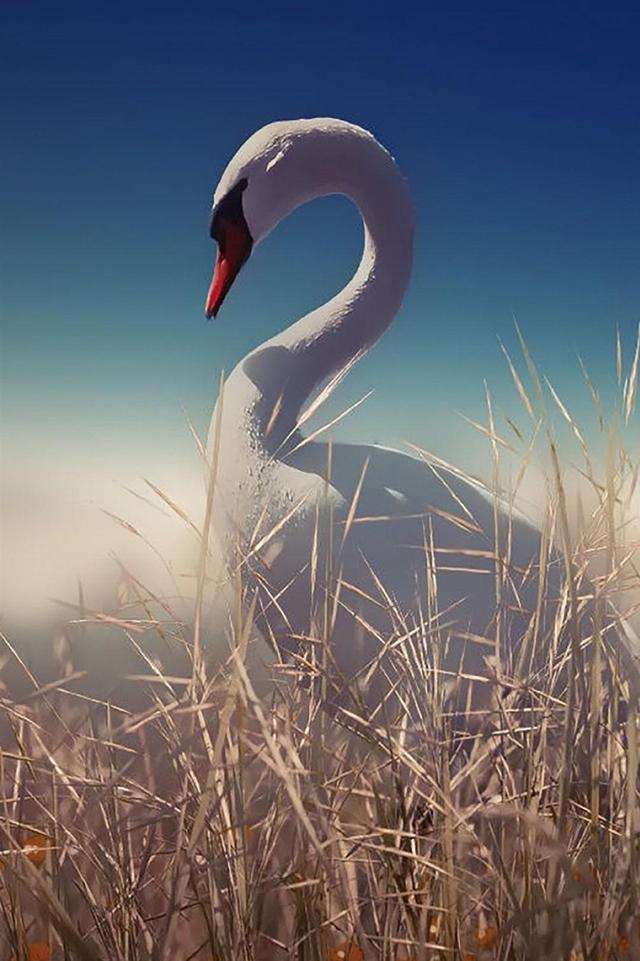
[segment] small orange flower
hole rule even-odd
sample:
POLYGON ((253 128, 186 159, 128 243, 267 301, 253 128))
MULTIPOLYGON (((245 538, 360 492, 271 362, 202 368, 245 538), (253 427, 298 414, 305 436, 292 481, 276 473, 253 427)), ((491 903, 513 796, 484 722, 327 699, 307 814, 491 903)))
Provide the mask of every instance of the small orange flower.
POLYGON ((463 956, 463 961, 478 961, 477 956, 475 953, 471 952, 465 952, 463 956))
POLYGON ((475 940, 482 948, 491 948, 497 943, 498 933, 497 928, 492 924, 481 929, 477 929, 473 936, 475 940))
POLYGON ((364 954, 358 945, 353 942, 343 943, 330 949, 329 961, 364 961, 364 954))
POLYGON ((31 834, 26 837, 22 846, 22 852, 34 866, 40 866, 45 862, 47 850, 49 849, 49 839, 40 834, 31 834))
POLYGON ((28 957, 29 961, 50 961, 51 955, 51 950, 49 944, 42 942, 32 942, 28 948, 28 957))
POLYGON ((596 875, 594 866, 592 862, 575 862, 571 868, 571 876, 574 881, 581 882, 587 885, 593 885, 596 880, 596 875))

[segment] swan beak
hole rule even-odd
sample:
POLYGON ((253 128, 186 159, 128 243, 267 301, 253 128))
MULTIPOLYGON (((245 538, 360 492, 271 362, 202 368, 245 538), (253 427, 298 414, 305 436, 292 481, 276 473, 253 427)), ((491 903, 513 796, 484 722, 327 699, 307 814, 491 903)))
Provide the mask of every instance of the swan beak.
POLYGON ((222 221, 219 231, 219 242, 217 258, 213 275, 207 296, 205 310, 207 318, 215 317, 241 268, 248 258, 252 247, 252 239, 245 222, 222 221))

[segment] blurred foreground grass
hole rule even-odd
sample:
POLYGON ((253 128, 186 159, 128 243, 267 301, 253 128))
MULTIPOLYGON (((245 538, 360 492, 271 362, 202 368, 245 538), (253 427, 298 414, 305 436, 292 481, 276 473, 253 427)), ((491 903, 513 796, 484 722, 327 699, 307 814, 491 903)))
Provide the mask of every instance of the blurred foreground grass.
POLYGON ((489 396, 487 425, 477 425, 490 441, 494 484, 503 503, 516 496, 535 462, 545 480, 540 568, 554 556, 564 572, 553 635, 534 656, 545 668, 524 681, 506 674, 498 650, 476 682, 442 675, 437 644, 419 664, 412 654, 415 632, 397 611, 394 645, 396 702, 415 700, 416 685, 423 694, 418 713, 328 715, 322 706, 322 686, 305 683, 310 665, 302 661, 262 663, 264 648, 253 630, 251 600, 232 605, 227 632, 228 660, 215 666, 207 656, 207 551, 203 545, 193 625, 172 616, 172 606, 130 575, 120 611, 106 613, 79 609, 58 653, 60 677, 43 685, 10 640, 4 637, 0 770, 0 960, 170 961, 331 961, 461 959, 465 961, 640 958, 640 797, 638 791, 638 653, 618 614, 633 622, 640 591, 637 557, 638 465, 626 441, 633 433, 638 371, 637 348, 625 376, 618 343, 619 406, 607 421, 588 378, 606 452, 601 462, 589 451, 582 432, 551 385, 544 384, 523 344, 526 379, 507 358, 525 413, 527 430, 508 417, 509 442, 499 436, 489 396), (100 620, 120 635, 143 667, 125 683, 131 696, 89 696, 76 672, 77 633, 100 620), (578 469, 567 467, 550 410, 566 425, 583 458, 578 469), (461 697, 468 684, 484 685, 486 708, 461 718, 461 697), (172 668, 150 653, 159 640, 173 651, 172 668), (506 456, 514 479, 508 496, 504 480, 506 456), (570 477, 583 479, 579 499, 570 477), (20 691, 8 678, 20 676, 20 691))

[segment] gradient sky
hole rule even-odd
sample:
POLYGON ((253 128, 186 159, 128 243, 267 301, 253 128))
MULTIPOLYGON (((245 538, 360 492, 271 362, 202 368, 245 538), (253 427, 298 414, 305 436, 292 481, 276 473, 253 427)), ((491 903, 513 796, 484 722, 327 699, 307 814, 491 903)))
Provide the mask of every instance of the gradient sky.
POLYGON ((247 350, 332 294, 345 282, 360 256, 361 229, 355 211, 344 198, 329 198, 298 211, 255 252, 215 323, 205 322, 203 305, 215 253, 206 229, 212 190, 229 157, 254 129, 274 119, 333 114, 369 128, 390 148, 410 182, 419 215, 413 286, 395 326, 340 389, 339 406, 347 406, 373 386, 375 394, 342 428, 342 437, 390 442, 405 437, 446 456, 464 458, 476 443, 455 412, 481 416, 484 377, 511 415, 521 416, 498 345, 497 334, 516 352, 515 315, 536 358, 568 404, 579 413, 589 405, 575 356, 579 352, 606 397, 613 396, 615 325, 630 356, 640 314, 640 126, 639 13, 629 5, 484 4, 428 4, 420 14, 394 3, 382 9, 347 1, 303 11, 302 5, 190 3, 165 8, 158 4, 11 3, 4 12, 2 210, 2 429, 7 463, 100 465, 121 475, 123 466, 137 474, 190 450, 181 405, 205 431, 221 366, 229 371, 247 350))

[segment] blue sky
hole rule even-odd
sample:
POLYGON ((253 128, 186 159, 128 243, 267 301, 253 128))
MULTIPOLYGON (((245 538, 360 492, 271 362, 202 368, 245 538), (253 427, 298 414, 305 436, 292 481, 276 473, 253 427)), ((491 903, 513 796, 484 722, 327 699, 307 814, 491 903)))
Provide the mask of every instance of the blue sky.
POLYGON ((274 119, 335 114, 372 129, 394 154, 411 184, 417 208, 418 234, 413 285, 396 325, 342 386, 337 404, 344 407, 374 386, 376 394, 342 428, 343 437, 390 442, 404 437, 454 459, 465 459, 475 442, 454 411, 480 417, 485 378, 508 413, 521 416, 497 342, 498 335, 517 352, 512 318, 516 315, 534 355, 569 405, 580 414, 589 405, 575 356, 579 352, 607 398, 614 385, 614 330, 618 324, 629 356, 640 316, 640 145, 639 14, 626 5, 427 4, 419 14, 400 4, 380 6, 346 2, 302 10, 302 5, 190 3, 163 9, 157 4, 12 3, 3 16, 8 45, 0 66, 3 96, 2 226, 2 432, 13 463, 64 459, 136 472, 190 450, 181 406, 204 432, 221 366, 229 370, 247 350, 332 294, 345 282, 358 260, 361 235, 357 214, 343 198, 326 199, 297 212, 255 252, 214 324, 204 320, 203 305, 215 253, 207 232, 210 197, 229 156, 254 129, 274 119))

